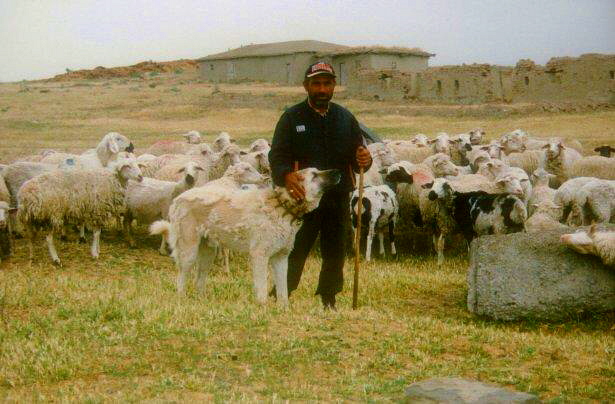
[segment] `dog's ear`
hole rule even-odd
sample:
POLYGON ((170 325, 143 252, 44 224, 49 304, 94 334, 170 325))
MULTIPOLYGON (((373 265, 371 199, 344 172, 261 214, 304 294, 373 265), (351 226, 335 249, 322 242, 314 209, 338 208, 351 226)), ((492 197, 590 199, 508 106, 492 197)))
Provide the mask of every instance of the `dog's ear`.
POLYGON ((119 153, 119 146, 115 139, 112 137, 110 137, 107 141, 107 146, 110 152, 111 152, 114 154, 119 153))

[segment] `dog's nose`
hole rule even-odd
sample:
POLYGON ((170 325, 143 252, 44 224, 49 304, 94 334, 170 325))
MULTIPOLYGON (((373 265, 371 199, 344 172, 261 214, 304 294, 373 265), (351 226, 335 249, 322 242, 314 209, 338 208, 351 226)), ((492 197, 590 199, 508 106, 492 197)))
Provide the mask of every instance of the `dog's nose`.
POLYGON ((131 153, 135 152, 134 151, 134 146, 132 142, 131 142, 128 147, 125 148, 125 151, 131 153))

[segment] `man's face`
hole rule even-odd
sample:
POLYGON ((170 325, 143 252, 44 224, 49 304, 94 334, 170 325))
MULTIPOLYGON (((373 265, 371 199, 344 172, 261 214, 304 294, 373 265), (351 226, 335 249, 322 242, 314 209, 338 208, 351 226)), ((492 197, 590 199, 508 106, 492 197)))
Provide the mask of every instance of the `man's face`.
POLYGON ((334 90, 336 83, 334 78, 326 74, 322 74, 307 79, 304 83, 304 87, 312 104, 318 108, 326 108, 333 95, 334 90))

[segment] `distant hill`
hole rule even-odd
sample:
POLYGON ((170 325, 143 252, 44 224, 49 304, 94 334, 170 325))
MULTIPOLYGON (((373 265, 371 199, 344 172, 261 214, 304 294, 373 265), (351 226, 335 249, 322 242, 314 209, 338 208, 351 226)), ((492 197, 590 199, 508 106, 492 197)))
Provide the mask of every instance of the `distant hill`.
POLYGON ((162 62, 146 61, 130 66, 106 68, 101 66, 91 69, 87 69, 72 71, 59 75, 47 80, 52 81, 63 81, 85 79, 101 79, 127 77, 151 72, 164 73, 180 71, 194 71, 198 69, 198 62, 190 59, 182 59, 176 61, 162 62))

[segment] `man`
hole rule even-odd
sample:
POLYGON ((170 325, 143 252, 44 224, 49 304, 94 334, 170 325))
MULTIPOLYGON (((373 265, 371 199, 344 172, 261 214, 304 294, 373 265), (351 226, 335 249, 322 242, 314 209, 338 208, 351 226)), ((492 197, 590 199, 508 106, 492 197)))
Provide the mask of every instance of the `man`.
POLYGON ((349 197, 354 185, 354 174, 361 166, 366 170, 371 166, 371 156, 363 142, 362 133, 354 116, 344 108, 330 101, 336 84, 334 70, 329 63, 319 62, 308 67, 303 84, 308 96, 306 100, 285 111, 276 126, 269 155, 273 182, 279 186, 285 186, 293 197, 299 201, 306 196, 297 170, 312 166, 321 169, 339 169, 342 173, 342 179, 338 185, 324 194, 317 209, 304 216, 302 225, 296 236, 293 249, 288 258, 288 294, 297 288, 307 256, 320 232, 322 263, 316 295, 320 295, 325 308, 335 309, 335 295, 342 290, 346 231, 349 219, 349 197))

